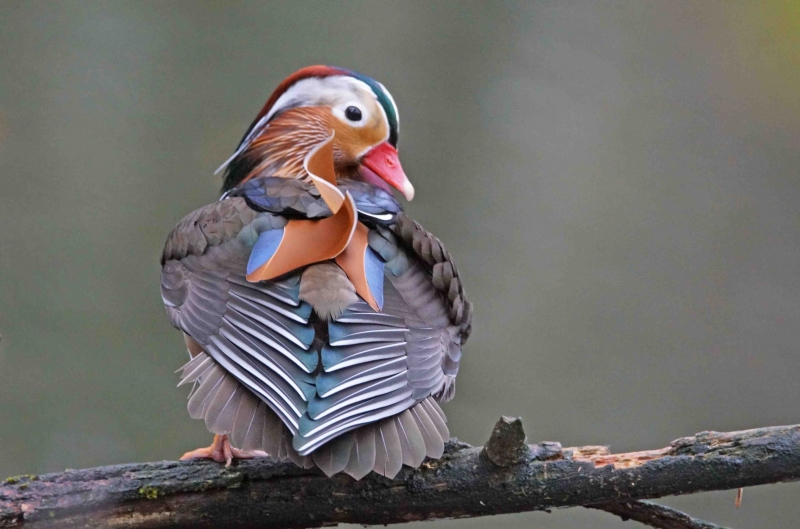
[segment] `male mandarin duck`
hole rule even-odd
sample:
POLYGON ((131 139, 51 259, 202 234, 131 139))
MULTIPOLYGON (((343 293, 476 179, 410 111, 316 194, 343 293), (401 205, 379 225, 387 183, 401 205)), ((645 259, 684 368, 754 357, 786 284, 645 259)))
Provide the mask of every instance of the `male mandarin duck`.
POLYGON ((371 471, 393 478, 404 465, 417 468, 425 457, 441 458, 449 432, 439 402, 452 399, 463 345, 470 334, 472 307, 451 257, 440 241, 406 216, 391 192, 393 186, 410 201, 415 193, 401 166, 397 155, 398 115, 394 100, 383 85, 366 76, 335 67, 311 66, 294 73, 278 86, 243 137, 233 156, 219 169, 225 171, 222 199, 188 214, 170 233, 162 255, 161 293, 171 322, 184 336, 191 359, 181 370, 181 384, 194 384, 187 403, 190 416, 202 420, 215 436, 211 446, 185 454, 182 459, 209 458, 230 465, 233 458, 264 456, 287 458, 304 468, 319 467, 329 476, 343 471, 359 480, 371 471))

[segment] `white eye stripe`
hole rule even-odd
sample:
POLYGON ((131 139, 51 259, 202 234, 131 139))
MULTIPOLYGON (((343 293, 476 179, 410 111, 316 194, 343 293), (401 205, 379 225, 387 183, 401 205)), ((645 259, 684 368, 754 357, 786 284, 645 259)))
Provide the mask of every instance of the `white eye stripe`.
POLYGON ((281 95, 267 115, 267 121, 275 114, 287 108, 295 106, 311 106, 319 104, 342 106, 342 111, 349 105, 358 106, 364 112, 363 104, 359 101, 350 99, 355 95, 368 95, 377 98, 367 84, 357 79, 347 76, 333 76, 329 77, 301 79, 281 95), (346 104, 340 103, 344 100, 351 100, 346 104))

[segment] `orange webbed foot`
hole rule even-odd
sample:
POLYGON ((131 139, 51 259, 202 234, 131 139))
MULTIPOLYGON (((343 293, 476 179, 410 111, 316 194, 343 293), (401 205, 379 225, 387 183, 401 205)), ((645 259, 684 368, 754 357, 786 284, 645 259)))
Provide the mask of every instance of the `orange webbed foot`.
POLYGON ((241 450, 231 446, 227 435, 215 435, 214 439, 211 445, 207 447, 198 449, 185 453, 179 460, 184 461, 195 459, 211 459, 219 463, 225 463, 226 468, 231 466, 233 459, 251 459, 259 457, 267 457, 268 453, 258 450, 241 450))

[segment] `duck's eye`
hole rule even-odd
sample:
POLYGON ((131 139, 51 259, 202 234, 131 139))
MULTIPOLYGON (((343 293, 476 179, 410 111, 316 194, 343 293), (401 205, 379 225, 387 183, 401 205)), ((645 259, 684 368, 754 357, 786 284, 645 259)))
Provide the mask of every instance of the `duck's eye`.
POLYGON ((356 122, 361 120, 362 116, 362 113, 360 109, 354 106, 348 106, 345 111, 345 116, 348 120, 356 122))

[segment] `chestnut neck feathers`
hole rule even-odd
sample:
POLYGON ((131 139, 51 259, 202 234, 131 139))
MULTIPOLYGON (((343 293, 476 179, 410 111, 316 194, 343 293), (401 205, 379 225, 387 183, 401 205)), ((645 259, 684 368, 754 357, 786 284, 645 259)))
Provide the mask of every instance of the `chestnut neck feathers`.
POLYGON ((226 191, 254 177, 264 175, 304 179, 309 178, 303 166, 304 158, 313 147, 330 136, 332 129, 330 124, 331 112, 329 108, 321 107, 303 107, 286 110, 274 118, 264 130, 248 145, 246 149, 233 159, 226 169, 222 192, 226 191))

